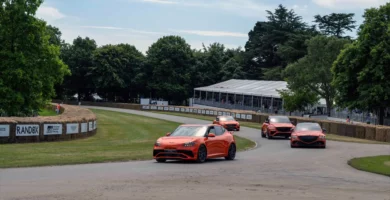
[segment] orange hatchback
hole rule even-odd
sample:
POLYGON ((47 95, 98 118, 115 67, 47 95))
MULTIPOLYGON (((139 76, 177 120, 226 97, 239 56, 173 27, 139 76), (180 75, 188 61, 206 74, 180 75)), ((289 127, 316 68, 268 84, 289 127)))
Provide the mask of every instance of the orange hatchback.
POLYGON ((226 129, 230 131, 238 131, 240 130, 240 126, 239 122, 235 120, 232 116, 217 116, 215 120, 214 119, 213 124, 218 124, 222 126, 226 129))
POLYGON ((316 147, 326 148, 326 138, 325 134, 326 130, 321 128, 321 126, 317 123, 298 123, 296 127, 293 130, 290 141, 291 148, 303 146, 307 146, 316 147))
POLYGON ((167 160, 192 160, 201 163, 205 162, 206 159, 213 158, 223 157, 228 160, 234 160, 236 153, 236 143, 234 137, 231 132, 228 131, 219 125, 206 125, 187 124, 183 125, 180 125, 176 130, 171 133, 167 133, 166 136, 160 138, 155 142, 153 150, 153 157, 158 162, 164 162, 167 160))

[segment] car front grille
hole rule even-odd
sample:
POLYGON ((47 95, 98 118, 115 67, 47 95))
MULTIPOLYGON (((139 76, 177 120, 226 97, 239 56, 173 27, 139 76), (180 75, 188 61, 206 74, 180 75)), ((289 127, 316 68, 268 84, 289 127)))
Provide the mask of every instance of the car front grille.
POLYGON ((289 127, 280 127, 276 128, 278 130, 276 131, 283 132, 291 132, 291 128, 289 127))
POLYGON ((194 156, 192 151, 184 150, 177 150, 177 152, 167 152, 163 150, 154 150, 153 152, 153 156, 157 156, 158 154, 158 156, 173 157, 186 158, 186 156, 190 157, 194 157, 194 156))
POLYGON ((318 136, 300 136, 298 137, 301 141, 309 143, 316 141, 318 138, 318 136))

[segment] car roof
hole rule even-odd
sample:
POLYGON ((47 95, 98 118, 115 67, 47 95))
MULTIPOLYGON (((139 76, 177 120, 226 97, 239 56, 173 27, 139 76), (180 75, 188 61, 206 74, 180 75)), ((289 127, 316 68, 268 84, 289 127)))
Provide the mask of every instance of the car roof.
POLYGON ((302 123, 297 123, 297 125, 301 124, 302 125, 321 125, 319 123, 315 122, 300 122, 302 123))
POLYGON ((179 126, 208 126, 206 127, 211 126, 216 125, 214 124, 183 124, 179 126))

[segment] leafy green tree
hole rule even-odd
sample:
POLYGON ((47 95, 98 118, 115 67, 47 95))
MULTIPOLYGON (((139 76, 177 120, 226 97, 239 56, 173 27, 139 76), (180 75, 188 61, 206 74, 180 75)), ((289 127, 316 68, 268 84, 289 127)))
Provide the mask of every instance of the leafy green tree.
POLYGON ((242 68, 239 64, 235 58, 232 58, 228 60, 222 68, 221 72, 222 78, 221 82, 222 81, 224 81, 232 79, 240 79, 244 77, 244 73, 242 68))
POLYGON ((314 93, 326 100, 328 115, 330 117, 330 112, 333 106, 335 91, 331 84, 333 77, 331 72, 331 68, 333 63, 342 49, 349 43, 349 40, 336 38, 337 37, 317 36, 307 41, 308 51, 308 55, 291 64, 284 70, 283 75, 292 91, 297 92, 303 89, 314 93))
POLYGON ((289 10, 281 4, 274 12, 268 11, 268 21, 257 22, 254 28, 249 33, 249 38, 245 46, 245 66, 244 71, 247 71, 247 78, 252 79, 280 79, 280 69, 272 70, 271 68, 278 67, 284 69, 288 63, 287 61, 295 61, 304 56, 306 47, 302 44, 305 38, 308 38, 311 33, 311 29, 303 22, 301 17, 296 14, 293 10, 289 10), (279 53, 278 53, 280 49, 284 52, 290 51, 292 52, 285 57, 279 53), (288 43, 291 39, 295 40, 293 43, 288 43), (264 72, 270 72, 265 75, 264 77, 264 72), (274 75, 271 78, 270 75, 274 75))
POLYGON ((147 52, 147 63, 152 70, 151 78, 149 76, 149 84, 155 94, 156 97, 163 98, 175 104, 180 104, 184 101, 187 101, 192 93, 190 85, 192 72, 191 70, 194 63, 194 56, 189 44, 182 38, 178 36, 164 36, 150 46, 147 52))
POLYGON ((71 71, 72 75, 65 78, 64 84, 71 94, 78 93, 78 101, 80 101, 82 96, 88 98, 93 91, 94 87, 93 82, 93 76, 91 72, 91 68, 93 67, 93 54, 97 47, 96 41, 88 37, 84 38, 78 37, 74 40, 72 45, 63 45, 61 51, 61 57, 63 60, 69 67, 71 71))
POLYGON ((290 112, 290 116, 292 111, 304 111, 306 107, 315 105, 320 100, 317 94, 306 88, 299 88, 298 90, 293 91, 286 89, 288 90, 282 90, 278 91, 281 95, 281 96, 284 101, 284 102, 283 106, 286 111, 290 112))
POLYGON ((315 15, 315 21, 318 25, 319 29, 321 30, 323 34, 331 36, 335 36, 339 38, 342 38, 346 31, 353 31, 356 27, 355 23, 357 22, 353 20, 353 18, 355 14, 353 13, 333 13, 329 15, 320 16, 322 15, 315 15))
POLYGON ((363 110, 376 111, 379 115, 379 124, 383 124, 384 120, 384 112, 385 108, 390 106, 390 82, 388 79, 390 76, 390 34, 389 30, 390 18, 390 2, 378 8, 366 9, 364 16, 364 23, 360 26, 357 41, 349 45, 342 51, 333 65, 332 69, 333 77, 333 86, 337 89, 336 102, 339 106, 351 109, 357 108, 363 110))
POLYGON ((138 92, 142 91, 142 84, 139 83, 140 79, 140 71, 141 71, 145 61, 145 56, 132 45, 124 44, 117 45, 106 45, 99 48, 94 52, 94 63, 92 68, 91 66, 91 73, 96 87, 108 100, 115 101, 115 96, 120 95, 126 103, 130 97, 137 97, 138 92))
POLYGON ((60 30, 58 28, 51 25, 47 25, 46 29, 48 34, 49 35, 50 35, 49 41, 51 45, 52 44, 57 46, 61 46, 64 42, 61 38, 62 34, 60 30))
POLYGON ((69 73, 68 67, 59 59, 60 51, 59 47, 50 43, 50 36, 46 28, 46 22, 36 18, 35 14, 38 8, 42 4, 42 0, 0 0, 0 92, 0 109, 10 116, 20 116, 31 115, 33 110, 37 111, 55 95, 54 85, 63 81, 64 75, 69 73))

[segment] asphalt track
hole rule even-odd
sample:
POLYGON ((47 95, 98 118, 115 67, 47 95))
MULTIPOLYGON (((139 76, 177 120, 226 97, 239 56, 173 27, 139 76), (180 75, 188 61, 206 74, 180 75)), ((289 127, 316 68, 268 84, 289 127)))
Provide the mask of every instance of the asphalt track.
MULTIPOLYGON (((213 199, 236 200, 262 199, 283 200, 310 200, 314 199, 351 200, 390 200, 390 177, 378 175, 356 170, 347 165, 349 158, 385 154, 390 154, 390 146, 386 145, 359 144, 328 141, 327 149, 291 149, 287 140, 272 140, 262 139, 258 130, 242 127, 242 131, 234 133, 257 142, 257 147, 252 150, 238 153, 235 161, 226 161, 222 159, 214 160, 201 164, 175 162, 157 163, 153 160, 145 161, 135 161, 119 163, 109 163, 30 168, 0 169, 0 200, 6 200, 13 199, 50 200, 54 199, 69 200, 137 199, 142 200, 153 199, 186 200, 213 199)), ((209 123, 211 122, 182 117, 111 108, 89 107, 94 108, 137 114, 185 123, 209 123)))

